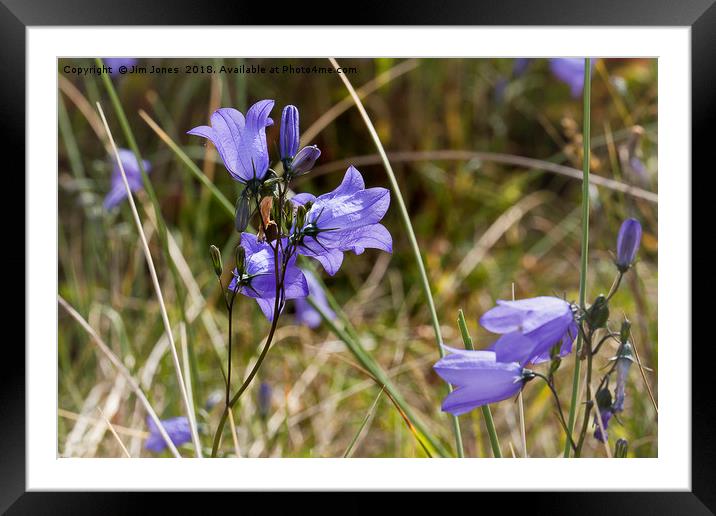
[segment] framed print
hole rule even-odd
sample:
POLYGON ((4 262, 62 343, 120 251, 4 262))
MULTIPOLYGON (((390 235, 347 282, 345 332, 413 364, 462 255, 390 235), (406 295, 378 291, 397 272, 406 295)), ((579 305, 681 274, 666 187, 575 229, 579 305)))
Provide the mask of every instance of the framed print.
POLYGON ((6 146, 23 174, 8 174, 7 192, 25 191, 25 349, 9 349, 3 416, 2 507, 22 514, 51 503, 70 513, 91 512, 98 503, 112 511, 143 501, 126 491, 525 491, 533 508, 554 511, 710 514, 714 509, 710 347, 692 337, 691 172, 705 155, 712 117, 716 7, 695 0, 669 12, 637 2, 611 8, 573 4, 515 11, 509 4, 478 12, 451 4, 430 16, 382 6, 379 26, 359 13, 353 27, 297 19, 287 26, 255 26, 260 7, 248 5, 239 20, 232 7, 156 3, 131 10, 100 2, 36 8, 5 1, 2 10, 6 146), (113 491, 101 497, 60 492, 113 491))

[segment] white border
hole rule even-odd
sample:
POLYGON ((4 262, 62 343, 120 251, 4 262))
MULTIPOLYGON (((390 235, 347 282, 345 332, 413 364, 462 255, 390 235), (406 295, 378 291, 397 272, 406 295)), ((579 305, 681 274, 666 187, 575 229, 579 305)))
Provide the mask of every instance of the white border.
POLYGON ((27 32, 27 254, 28 260, 27 309, 27 486, 28 490, 59 489, 208 489, 525 489, 690 490, 691 395, 690 390, 691 333, 690 308, 690 145, 690 28, 307 28, 82 28, 29 28, 27 32), (308 56, 325 56, 328 49, 336 56, 432 56, 436 57, 547 56, 659 56, 659 234, 662 245, 659 251, 659 312, 669 317, 659 317, 660 357, 659 391, 660 395, 659 458, 615 462, 598 459, 566 460, 422 459, 276 459, 175 460, 57 459, 56 386, 57 301, 52 287, 57 278, 48 277, 47 250, 56 248, 57 193, 56 81, 52 79, 58 56, 308 56))

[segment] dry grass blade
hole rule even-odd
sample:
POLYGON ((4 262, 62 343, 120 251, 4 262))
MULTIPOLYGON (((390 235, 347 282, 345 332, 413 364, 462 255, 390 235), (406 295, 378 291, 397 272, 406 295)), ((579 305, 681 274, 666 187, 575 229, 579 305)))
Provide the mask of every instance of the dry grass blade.
POLYGON ((100 104, 97 102, 97 107, 112 148, 127 194, 134 221, 141 239, 147 264, 158 301, 163 322, 169 342, 178 383, 188 417, 193 441, 197 458, 202 458, 201 444, 199 440, 196 422, 186 388, 172 331, 154 263, 136 206, 131 189, 129 185, 124 167, 119 155, 117 147, 110 130, 105 116, 100 104))
POLYGON ((113 426, 100 407, 98 406, 97 408, 100 414, 121 448, 127 459, 132 457, 129 452, 120 438, 113 426))
POLYGON ((146 397, 138 383, 121 361, 109 348, 84 318, 64 299, 58 295, 58 302, 86 331, 100 350, 126 379, 154 422, 168 447, 173 455, 179 459, 181 456, 161 423, 159 418, 146 397))
POLYGON ((353 437, 343 455, 343 458, 349 458, 352 456, 354 448, 355 448, 364 429, 369 423, 373 418, 375 414, 375 410, 380 399, 385 389, 382 386, 376 398, 366 414, 354 437, 353 437))

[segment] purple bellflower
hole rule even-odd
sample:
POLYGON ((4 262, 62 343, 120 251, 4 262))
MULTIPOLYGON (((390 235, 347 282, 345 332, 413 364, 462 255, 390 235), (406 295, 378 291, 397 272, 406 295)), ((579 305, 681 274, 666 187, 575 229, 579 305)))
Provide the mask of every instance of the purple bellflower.
POLYGON ((640 244, 642 233, 642 228, 640 222, 633 218, 629 218, 622 223, 618 234, 617 243, 616 264, 619 270, 623 273, 627 271, 631 266, 635 258, 640 244))
MULTIPOLYGON (((320 313, 310 304, 306 298, 297 298, 295 301, 296 312, 295 317, 297 323, 302 324, 310 328, 315 328, 319 326, 322 319, 320 313)), ((335 314, 328 304, 326 295, 321 285, 313 274, 307 270, 302 270, 307 281, 310 297, 331 319, 335 319, 335 314)))
POLYGON ((266 140, 266 127, 272 125, 273 121, 269 116, 274 104, 274 100, 261 100, 250 107, 245 116, 234 108, 222 108, 215 111, 211 117, 211 126, 197 126, 186 133, 209 139, 216 147, 227 169, 234 180, 246 184, 253 180, 262 181, 266 175, 269 167, 269 158, 266 140))
MULTIPOLYGON (((139 190, 143 187, 142 176, 138 161, 134 153, 127 149, 118 149, 119 157, 127 177, 127 181, 132 192, 139 190)), ((114 160, 114 167, 111 176, 111 187, 109 192, 105 197, 103 205, 106 210, 110 210, 116 206, 127 197, 127 192, 124 183, 119 165, 114 160)), ((149 173, 151 167, 149 161, 143 160, 143 165, 145 172, 149 173)))
POLYGON ((103 58, 103 63, 111 68, 110 76, 115 76, 120 75, 119 67, 124 66, 130 68, 138 62, 138 58, 128 58, 103 58))
POLYGON ((310 203, 303 228, 297 228, 299 240, 298 253, 312 257, 320 262, 328 274, 334 275, 342 264, 344 252, 351 251, 361 255, 366 248, 374 248, 392 253, 392 237, 385 227, 378 223, 386 213, 390 203, 390 194, 387 189, 378 187, 366 189, 362 176, 356 168, 350 165, 339 188, 318 197, 305 193, 296 195, 292 200, 295 204, 304 205, 310 203))
MULTIPOLYGON (((585 58, 554 58, 549 60, 549 66, 551 71, 554 76, 569 86, 572 97, 576 98, 581 95, 584 85, 584 76, 585 58)), ((591 67, 594 68, 594 60, 591 60, 591 67)))
POLYGON ((490 350, 495 351, 498 362, 517 362, 523 365, 530 363, 540 363, 550 360, 550 351, 555 345, 560 344, 559 356, 565 356, 571 352, 573 342, 577 335, 578 328, 570 303, 556 297, 543 296, 513 301, 498 300, 497 305, 482 316, 480 323, 486 330, 503 335, 491 346, 490 350))
MULTIPOLYGON (((175 446, 179 446, 190 441, 191 441, 191 432, 188 419, 183 416, 160 420, 166 432, 175 446)), ((161 452, 167 447, 166 443, 153 419, 148 416, 146 420, 150 435, 145 442, 145 448, 155 452, 161 452)))
MULTIPOLYGON (((269 321, 273 320, 276 295, 276 285, 274 251, 268 243, 259 241, 255 235, 248 233, 241 233, 241 245, 245 251, 245 270, 239 279, 237 268, 233 271, 234 276, 228 287, 230 291, 234 291, 255 299, 262 311, 269 321)), ((284 280, 284 291, 285 299, 295 299, 307 296, 309 292, 307 281, 300 269, 296 265, 296 256, 295 254, 287 261, 284 280)), ((283 249, 287 243, 284 239, 283 249)), ((279 260, 283 259, 279 253, 279 260)))
POLYGON ((438 375, 444 380, 457 388, 447 396, 442 403, 442 410, 457 416, 468 412, 480 406, 509 398, 517 394, 522 388, 525 382, 529 377, 529 372, 516 362, 497 362, 495 351, 484 351, 462 350, 446 347, 451 353, 441 359, 433 366, 438 375))
POLYGON ((287 170, 291 177, 295 177, 308 172, 312 169, 321 153, 317 146, 313 145, 305 147, 299 151, 300 140, 299 123, 299 113, 297 108, 292 105, 288 105, 283 109, 281 122, 280 139, 280 150, 281 158, 287 170))

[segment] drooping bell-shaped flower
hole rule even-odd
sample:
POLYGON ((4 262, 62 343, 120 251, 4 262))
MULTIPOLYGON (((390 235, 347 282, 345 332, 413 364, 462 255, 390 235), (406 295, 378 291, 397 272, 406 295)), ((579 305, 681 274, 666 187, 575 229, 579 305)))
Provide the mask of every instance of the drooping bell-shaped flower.
POLYGON ((495 352, 485 351, 461 350, 445 347, 451 353, 440 359, 433 367, 438 375, 447 382, 457 388, 447 396, 442 403, 442 411, 457 415, 461 415, 483 405, 503 400, 512 397, 520 391, 528 377, 524 368, 518 362, 501 362, 497 361, 495 352))
POLYGON ((378 187, 366 189, 362 176, 355 167, 350 166, 338 188, 333 191, 318 197, 305 193, 297 195, 291 199, 297 205, 311 204, 302 227, 294 229, 294 237, 298 242, 298 253, 312 257, 320 262, 328 274, 334 275, 342 264, 344 251, 352 251, 356 254, 362 254, 366 248, 374 248, 392 253, 392 237, 386 228, 379 222, 386 213, 390 203, 390 194, 387 189, 378 187))
POLYGON ((266 140, 266 127, 272 125, 273 121, 269 116, 274 104, 274 100, 261 100, 250 107, 245 116, 238 110, 231 108, 222 108, 215 111, 211 117, 211 126, 197 126, 186 133, 209 139, 216 147, 224 164, 234 180, 243 183, 247 183, 253 180, 262 181, 267 173, 269 165, 269 158, 266 140))
MULTIPOLYGON (((143 188, 143 180, 138 161, 135 154, 130 150, 122 148, 117 150, 130 188, 133 193, 143 188)), ((113 158, 114 166, 111 175, 111 188, 104 200, 103 206, 106 210, 110 210, 116 206, 127 197, 127 193, 119 166, 113 158)), ((148 161, 143 160, 143 166, 146 173, 149 173, 151 166, 148 161)))
POLYGON ((578 329, 570 303, 557 297, 542 296, 514 301, 498 300, 497 305, 482 316, 480 323, 485 329, 502 335, 491 347, 500 362, 514 361, 524 365, 528 363, 541 363, 551 359, 550 351, 555 345, 559 345, 559 356, 563 357, 570 353, 578 329))
MULTIPOLYGON (((166 432, 175 446, 179 446, 187 442, 191 441, 191 431, 188 419, 183 416, 160 420, 166 432)), ((148 416, 146 421, 150 434, 145 443, 145 448, 155 452, 162 452, 167 446, 167 444, 162 436, 158 427, 152 418, 148 416)))
POLYGON ((629 269, 633 263, 640 245, 642 233, 642 228, 640 222, 632 217, 623 222, 620 228, 617 239, 616 265, 619 270, 623 273, 629 269))
MULTIPOLYGON (((273 320, 276 296, 276 282, 274 252, 273 248, 268 243, 259 241, 255 235, 248 233, 242 233, 241 240, 241 246, 245 249, 244 269, 239 277, 239 271, 234 268, 234 276, 228 287, 231 292, 235 291, 248 297, 254 298, 269 321, 273 320)), ((307 296, 309 292, 306 279, 302 272, 296 265, 296 255, 294 254, 287 262, 284 279, 284 299, 295 299, 307 296)), ((283 260, 281 252, 278 259, 283 260)), ((288 242, 284 241, 284 249, 288 242)))
MULTIPOLYGON (((305 325, 311 328, 315 328, 320 325, 322 318, 319 312, 309 303, 307 297, 295 299, 295 310, 296 308, 295 318, 297 323, 305 325)), ((302 269, 308 285, 310 298, 315 302, 328 317, 332 319, 335 318, 335 313, 329 306, 326 295, 321 285, 312 272, 302 269)))

